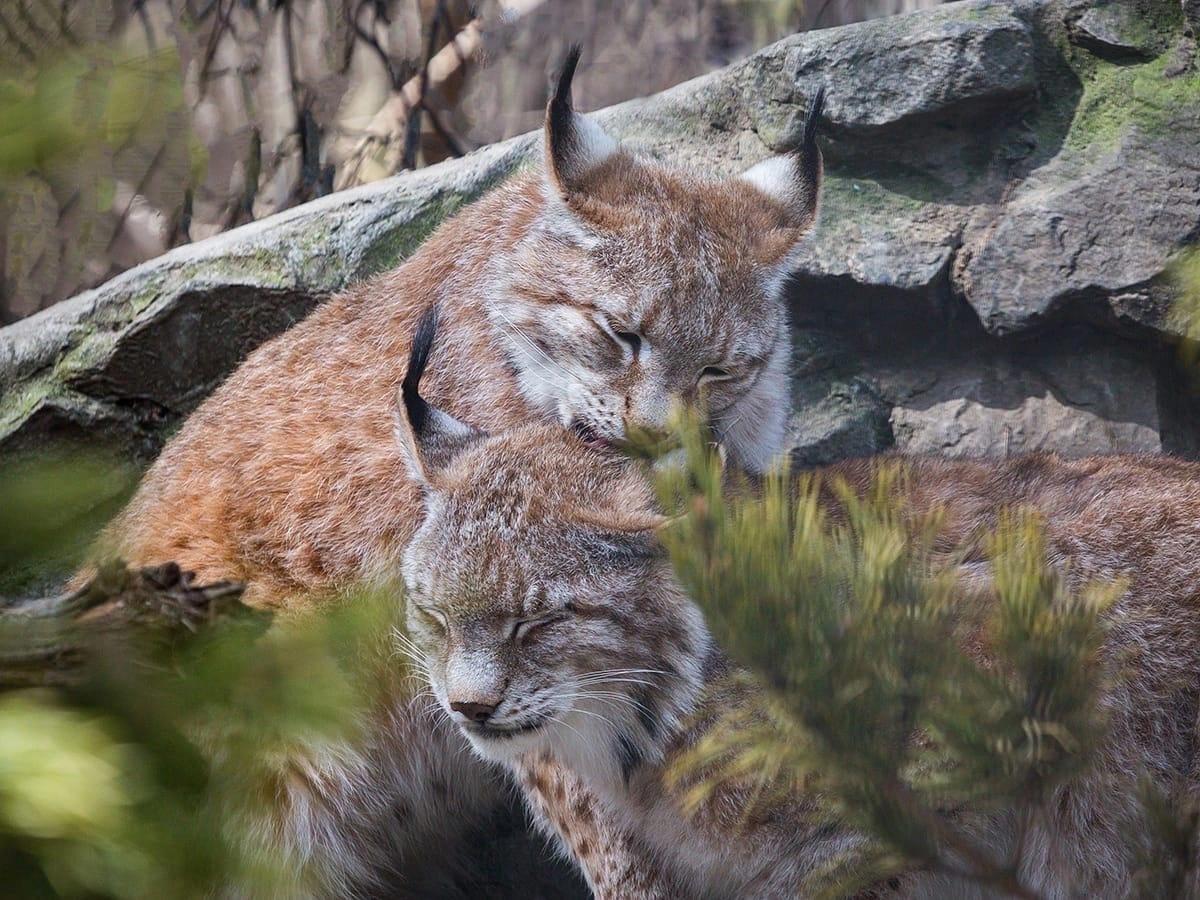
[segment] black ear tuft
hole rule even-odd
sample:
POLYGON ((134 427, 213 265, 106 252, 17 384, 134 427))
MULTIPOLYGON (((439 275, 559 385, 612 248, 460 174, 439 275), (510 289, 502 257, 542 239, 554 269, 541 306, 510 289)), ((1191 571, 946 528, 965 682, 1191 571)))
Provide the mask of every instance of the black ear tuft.
POLYGON ((430 405, 419 395, 419 385, 427 367, 436 335, 439 313, 437 304, 426 310, 419 322, 412 344, 407 370, 401 388, 401 399, 412 431, 419 436, 424 430, 430 415, 430 405))
POLYGON ((581 181, 586 174, 618 151, 619 144, 597 124, 576 112, 571 97, 572 82, 580 59, 581 49, 580 44, 572 44, 567 53, 560 71, 554 91, 547 105, 544 129, 545 158, 549 182, 563 199, 568 199, 582 189, 581 181))
POLYGON ((571 88, 575 72, 582 53, 582 45, 576 41, 570 45, 560 68, 553 97, 551 101, 552 107, 565 107, 565 111, 569 113, 573 110, 571 95, 571 88))
POLYGON ((803 132, 801 151, 808 154, 816 150, 816 137, 826 98, 826 87, 822 84, 817 88, 809 102, 803 132))
POLYGON ((407 369, 397 393, 394 411, 394 429, 403 460, 415 482, 426 484, 460 452, 486 435, 480 431, 427 402, 420 394, 420 383, 428 365, 435 341, 439 317, 438 307, 434 305, 425 312, 419 322, 413 340, 407 369))
POLYGON ((816 139, 825 103, 825 90, 822 85, 813 93, 808 103, 799 145, 780 156, 769 158, 742 173, 738 179, 748 182, 781 206, 784 213, 783 226, 800 235, 811 229, 817 217, 823 174, 823 158, 816 139))
POLYGON ((560 174, 564 179, 573 174, 571 161, 577 154, 578 139, 571 93, 571 87, 582 50, 581 44, 572 43, 560 69, 553 95, 547 107, 545 127, 549 158, 553 167, 561 170, 560 174))
POLYGON ((816 141, 817 134, 824 106, 826 94, 825 85, 820 85, 810 99, 803 129, 801 145, 792 152, 796 159, 796 166, 799 183, 810 195, 815 208, 817 194, 822 178, 822 156, 816 141))

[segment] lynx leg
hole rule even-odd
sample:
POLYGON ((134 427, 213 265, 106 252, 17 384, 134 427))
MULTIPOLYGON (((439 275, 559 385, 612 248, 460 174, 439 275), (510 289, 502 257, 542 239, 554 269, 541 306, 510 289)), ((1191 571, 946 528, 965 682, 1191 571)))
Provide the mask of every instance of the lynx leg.
POLYGON ((616 821, 612 815, 574 773, 559 765, 549 754, 543 753, 521 761, 517 777, 528 804, 540 826, 556 838, 582 871, 596 900, 668 900, 684 896, 663 861, 653 859, 648 849, 616 821))

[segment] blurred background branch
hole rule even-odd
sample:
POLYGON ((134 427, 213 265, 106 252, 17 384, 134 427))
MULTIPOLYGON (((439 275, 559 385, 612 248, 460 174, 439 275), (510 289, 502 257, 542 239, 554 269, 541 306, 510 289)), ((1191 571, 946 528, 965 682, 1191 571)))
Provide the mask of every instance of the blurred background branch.
POLYGON ((576 87, 580 106, 588 110, 651 93, 727 63, 787 33, 935 5, 936 0, 559 0, 128 0, 9 0, 0 9, 0 265, 0 324, 20 318, 164 252, 320 196, 423 166, 538 126, 549 72, 569 41, 584 39, 590 60, 576 87))

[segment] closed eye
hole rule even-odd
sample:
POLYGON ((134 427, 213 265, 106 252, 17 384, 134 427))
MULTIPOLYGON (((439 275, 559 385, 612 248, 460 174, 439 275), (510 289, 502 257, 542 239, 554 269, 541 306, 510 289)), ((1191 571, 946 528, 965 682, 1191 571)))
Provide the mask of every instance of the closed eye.
POLYGON ((528 620, 519 620, 514 623, 511 636, 514 641, 519 643, 546 627, 566 620, 567 616, 560 611, 550 615, 528 620))
POLYGON ((700 380, 727 380, 733 377, 731 373, 724 369, 716 366, 706 366, 700 373, 700 380))
POLYGON ((641 349, 642 339, 638 334, 628 331, 615 331, 614 333, 619 341, 627 346, 636 357, 641 349))
POLYGON ((428 625, 441 632, 448 631, 448 622, 444 614, 438 609, 417 604, 413 604, 423 621, 428 625))
POLYGON ((643 338, 636 332, 619 328, 608 323, 602 323, 601 328, 608 337, 624 349, 628 349, 632 356, 636 361, 642 348, 643 338))

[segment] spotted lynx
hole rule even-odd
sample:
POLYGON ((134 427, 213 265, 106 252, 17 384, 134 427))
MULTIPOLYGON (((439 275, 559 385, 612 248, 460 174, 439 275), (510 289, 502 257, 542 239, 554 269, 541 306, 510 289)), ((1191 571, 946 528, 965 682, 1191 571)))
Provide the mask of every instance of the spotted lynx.
MULTIPOLYGON (((569 427, 590 445, 619 442, 630 428, 661 429, 674 404, 701 404, 732 458, 750 470, 762 470, 781 449, 788 410, 787 373, 790 342, 781 290, 792 252, 815 218, 822 160, 813 137, 821 103, 813 102, 801 147, 728 180, 706 179, 636 158, 571 106, 570 87, 579 52, 572 51, 547 107, 541 170, 515 177, 445 223, 404 265, 326 302, 302 323, 261 347, 193 414, 147 474, 137 494, 103 539, 98 550, 141 566, 174 560, 203 580, 246 580, 248 602, 288 613, 321 604, 350 586, 379 576, 411 537, 422 511, 421 493, 392 437, 394 397, 420 314, 435 304, 441 309, 438 367, 424 387, 438 405, 475 428, 504 429, 539 420, 569 427)), ((278 821, 268 827, 298 860, 316 862, 329 889, 339 893, 366 879, 382 859, 403 870, 420 838, 441 842, 463 819, 489 812, 503 786, 461 750, 461 737, 398 701, 365 751, 346 747, 294 765, 279 797, 278 821), (422 808, 399 829, 388 804, 422 808)))
MULTIPOLYGON (((797 792, 749 811, 754 792, 737 785, 721 787, 690 816, 681 812, 680 793, 664 776, 667 766, 729 711, 757 703, 754 690, 731 681, 727 664, 658 548, 655 536, 661 522, 644 475, 630 462, 586 445, 568 433, 531 425, 490 437, 426 406, 414 388, 407 393, 400 438, 425 489, 426 517, 403 555, 409 627, 436 698, 479 755, 513 769, 532 806, 553 826, 602 898, 806 896, 806 877, 862 842, 859 834, 817 818, 813 799, 797 792), (597 821, 626 841, 615 868, 597 821)), ((946 540, 967 548, 1010 505, 1027 505, 1047 515, 1051 553, 1078 581, 1122 579, 1128 588, 1110 611, 1104 659, 1133 670, 1103 697, 1112 730, 1095 767, 1060 792, 1025 840, 1021 877, 1040 897, 1122 897, 1129 885, 1140 824, 1137 778, 1143 772, 1172 797, 1193 790, 1200 653, 1200 465, 1161 459, 1121 457, 1072 460, 1041 456, 990 463, 911 459, 913 510, 946 509, 946 540)), ((974 886, 915 871, 871 893, 920 897, 976 897, 974 886)), ((1013 820, 1004 812, 989 817, 980 833, 1001 860, 1011 849, 1013 820)), ((844 463, 826 472, 867 491, 875 461, 844 463)), ((978 588, 986 558, 968 554, 963 571, 978 588)))

